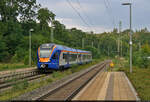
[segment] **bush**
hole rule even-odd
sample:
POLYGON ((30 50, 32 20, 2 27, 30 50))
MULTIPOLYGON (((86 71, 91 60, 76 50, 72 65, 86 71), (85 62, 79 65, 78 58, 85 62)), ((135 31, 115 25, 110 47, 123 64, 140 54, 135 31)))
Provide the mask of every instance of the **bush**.
POLYGON ((18 62, 18 58, 16 54, 11 58, 11 63, 17 63, 18 62))
POLYGON ((71 67, 71 72, 74 73, 78 71, 78 68, 74 66, 71 67))
POLYGON ((29 64, 29 56, 27 54, 24 58, 24 64, 27 65, 29 64))
POLYGON ((141 50, 134 53, 133 54, 133 64, 141 68, 148 68, 150 65, 150 60, 147 58, 150 54, 150 46, 148 44, 144 44, 146 45, 143 45, 141 50))
POLYGON ((0 32, 0 61, 5 61, 7 59, 8 55, 9 55, 7 51, 8 51, 8 49, 4 40, 2 39, 4 39, 1 34, 0 32))
POLYGON ((141 68, 148 68, 149 64, 150 66, 148 59, 140 56, 136 58, 136 65, 141 68))
POLYGON ((99 54, 98 49, 94 48, 96 47, 86 46, 84 50, 91 51, 92 53, 92 57, 95 58, 99 58, 100 56, 100 52, 99 54))

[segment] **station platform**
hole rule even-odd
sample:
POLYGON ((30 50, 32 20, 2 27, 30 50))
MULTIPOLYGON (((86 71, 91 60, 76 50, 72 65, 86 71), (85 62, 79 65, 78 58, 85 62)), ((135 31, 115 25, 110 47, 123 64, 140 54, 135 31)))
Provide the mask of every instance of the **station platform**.
POLYGON ((135 101, 139 100, 139 99, 136 92, 134 88, 128 79, 124 72, 101 72, 84 87, 73 99, 74 100, 131 100, 135 101))

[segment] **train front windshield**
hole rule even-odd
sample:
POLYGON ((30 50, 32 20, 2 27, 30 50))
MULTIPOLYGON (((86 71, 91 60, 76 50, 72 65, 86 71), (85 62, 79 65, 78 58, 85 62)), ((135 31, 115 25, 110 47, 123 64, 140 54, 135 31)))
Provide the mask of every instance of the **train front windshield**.
POLYGON ((52 50, 49 48, 40 48, 40 58, 48 58, 50 55, 52 50))

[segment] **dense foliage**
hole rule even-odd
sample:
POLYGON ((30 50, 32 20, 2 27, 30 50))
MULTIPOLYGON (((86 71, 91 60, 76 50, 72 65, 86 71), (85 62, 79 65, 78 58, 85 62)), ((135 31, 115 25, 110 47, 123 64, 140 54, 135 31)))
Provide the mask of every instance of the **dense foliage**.
MULTIPOLYGON (((129 54, 129 43, 128 45, 129 39, 129 30, 125 30, 119 35, 118 31, 119 30, 115 29, 111 32, 105 32, 101 34, 95 34, 92 32, 84 32, 76 28, 68 29, 66 29, 65 25, 61 24, 59 21, 55 20, 56 15, 52 12, 50 11, 46 8, 42 8, 41 9, 40 4, 36 4, 36 0, 0 0, 0 62, 23 62, 28 65, 29 43, 29 31, 31 28, 35 30, 32 33, 32 63, 36 63, 36 53, 37 49, 41 44, 46 43, 51 43, 51 36, 50 36, 52 28, 48 25, 54 25, 54 43, 64 45, 75 48, 81 49, 88 50, 92 51, 93 55, 93 58, 106 57, 104 56, 114 57, 118 55, 121 56, 128 58, 129 54), (118 37, 122 42, 122 52, 121 49, 118 53, 118 37), (84 45, 83 47, 83 43, 84 41, 84 45)), ((144 29, 134 32, 133 33, 133 58, 134 56, 133 61, 135 65, 139 65, 140 67, 147 67, 148 65, 148 61, 147 57, 150 56, 150 46, 149 48, 150 40, 150 33, 145 27, 144 29), (144 62, 144 66, 141 66, 143 64, 144 62)))

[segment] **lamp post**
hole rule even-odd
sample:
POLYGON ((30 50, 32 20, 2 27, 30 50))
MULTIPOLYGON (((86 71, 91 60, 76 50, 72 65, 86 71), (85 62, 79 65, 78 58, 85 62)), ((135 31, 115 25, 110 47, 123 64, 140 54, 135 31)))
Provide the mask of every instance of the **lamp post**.
POLYGON ((82 38, 82 48, 84 48, 84 38, 82 38))
POLYGON ((29 65, 31 68, 31 32, 35 31, 33 30, 35 29, 30 29, 29 32, 29 65))
POLYGON ((129 5, 130 9, 130 43, 129 41, 130 47, 130 73, 132 73, 132 6, 131 8, 132 4, 130 3, 124 3, 121 5, 129 5))
POLYGON ((51 42, 54 43, 54 27, 56 26, 53 25, 53 21, 52 19, 51 26, 51 42))

